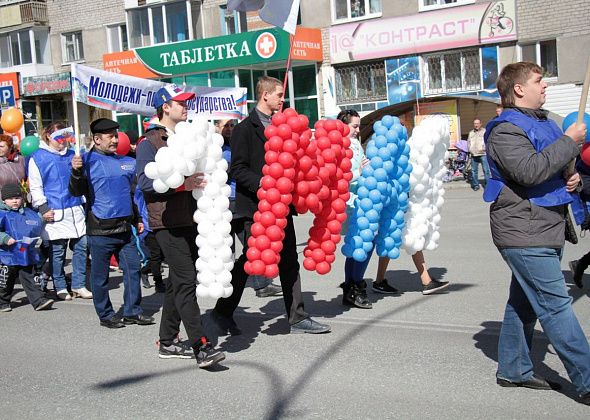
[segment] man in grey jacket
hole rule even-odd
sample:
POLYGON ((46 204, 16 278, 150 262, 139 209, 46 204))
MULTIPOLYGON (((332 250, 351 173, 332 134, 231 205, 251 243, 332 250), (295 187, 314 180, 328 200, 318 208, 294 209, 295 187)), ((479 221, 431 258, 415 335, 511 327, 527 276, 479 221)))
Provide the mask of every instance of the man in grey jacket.
POLYGON ((542 79, 543 69, 534 63, 521 62, 508 65, 502 71, 498 80, 498 88, 504 108, 503 113, 488 124, 486 136, 487 154, 492 176, 485 190, 484 199, 491 203, 490 212, 492 237, 502 256, 512 271, 512 279, 498 346, 498 360, 497 383, 505 387, 525 387, 535 389, 555 389, 556 385, 535 374, 530 356, 534 327, 538 318, 546 335, 564 364, 571 380, 578 390, 582 404, 590 404, 590 348, 573 310, 560 265, 565 234, 564 220, 571 193, 580 182, 579 174, 568 174, 566 169, 569 162, 579 154, 579 145, 584 142, 586 128, 584 124, 571 126, 564 134, 541 108, 545 101, 546 84, 542 79))

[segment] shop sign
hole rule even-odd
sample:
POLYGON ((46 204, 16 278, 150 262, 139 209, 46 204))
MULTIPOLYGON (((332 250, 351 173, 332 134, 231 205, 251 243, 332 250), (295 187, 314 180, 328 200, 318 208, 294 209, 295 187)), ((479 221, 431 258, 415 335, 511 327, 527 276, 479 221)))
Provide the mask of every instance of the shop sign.
POLYGON ((424 103, 420 103, 419 106, 414 105, 415 117, 415 126, 417 126, 426 118, 432 115, 442 115, 448 119, 450 131, 450 148, 454 148, 456 143, 460 140, 460 135, 458 113, 456 100, 447 100, 445 101, 432 102, 424 103))
MULTIPOLYGON (((151 78, 183 74, 187 74, 273 62, 287 61, 290 45, 289 33, 277 28, 269 28, 261 30, 218 37, 180 42, 141 48, 125 52, 102 55, 104 69, 111 72, 145 78, 151 78)), ((321 31, 317 29, 298 27, 294 38, 291 56, 293 60, 322 61, 322 50, 321 31)))
POLYGON ((22 82, 23 86, 23 96, 35 96, 46 95, 70 92, 71 91, 70 82, 70 72, 64 72, 62 73, 42 76, 28 77, 24 77, 22 82))
POLYGON ((0 87, 7 86, 12 86, 14 91, 14 98, 18 100, 20 96, 18 80, 18 73, 14 72, 10 73, 0 73, 0 87))
POLYGON ((517 40, 515 0, 505 0, 450 8, 406 16, 373 20, 330 27, 330 51, 332 63, 339 63, 405 55, 485 44, 517 40))

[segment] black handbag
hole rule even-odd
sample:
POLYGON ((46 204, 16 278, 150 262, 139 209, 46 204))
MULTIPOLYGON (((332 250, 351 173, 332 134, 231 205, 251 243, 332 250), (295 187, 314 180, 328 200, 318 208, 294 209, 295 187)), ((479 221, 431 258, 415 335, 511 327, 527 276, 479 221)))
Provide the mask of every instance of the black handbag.
POLYGON ((565 240, 573 244, 577 244, 578 242, 578 237, 576 233, 575 226, 570 215, 569 206, 566 207, 565 222, 565 240))

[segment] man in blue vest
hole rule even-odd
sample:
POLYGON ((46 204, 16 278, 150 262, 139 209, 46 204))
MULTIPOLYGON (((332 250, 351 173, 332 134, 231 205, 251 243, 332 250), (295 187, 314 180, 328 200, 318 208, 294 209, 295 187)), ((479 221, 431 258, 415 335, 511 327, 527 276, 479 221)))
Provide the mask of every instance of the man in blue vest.
POLYGON ((542 80, 543 68, 533 63, 521 62, 508 65, 501 72, 497 84, 504 109, 499 116, 488 123, 485 136, 488 160, 492 176, 485 188, 484 199, 490 203, 490 221, 493 240, 512 272, 510 291, 499 339, 497 382, 502 387, 524 387, 543 390, 556 389, 556 385, 534 373, 530 355, 535 324, 538 318, 545 333, 564 365, 584 404, 590 404, 590 348, 573 310, 560 263, 564 244, 566 207, 572 200, 570 194, 579 185, 579 175, 566 172, 567 164, 579 154, 579 145, 585 141, 586 129, 584 124, 571 126, 564 134, 556 124, 547 118, 547 112, 541 108, 545 101, 546 83, 542 80))
POLYGON ((91 259, 91 285, 95 308, 100 320, 100 325, 109 328, 120 328, 131 324, 146 325, 155 324, 154 317, 144 315, 141 307, 140 258, 132 230, 134 226, 140 234, 143 230, 143 225, 133 201, 135 181, 135 159, 115 154, 118 145, 117 122, 103 118, 93 121, 90 125, 93 137, 93 149, 83 156, 75 155, 72 160, 72 173, 70 177, 69 188, 73 196, 85 195, 87 203, 87 233, 91 259), (123 272, 124 294, 123 317, 117 317, 110 301, 108 284, 109 274, 109 261, 112 254, 118 257, 123 272))

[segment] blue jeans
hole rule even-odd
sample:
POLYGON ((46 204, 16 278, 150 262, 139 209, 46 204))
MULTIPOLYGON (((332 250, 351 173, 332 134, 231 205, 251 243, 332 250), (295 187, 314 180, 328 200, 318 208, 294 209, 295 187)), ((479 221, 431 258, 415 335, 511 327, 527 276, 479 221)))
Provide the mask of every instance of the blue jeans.
POLYGON ((108 283, 109 277, 109 263, 111 255, 115 255, 123 272, 123 279, 124 291, 123 316, 135 316, 143 312, 140 306, 141 300, 140 269, 140 258, 134 237, 131 232, 127 232, 107 236, 87 235, 91 258, 91 277, 90 281, 92 290, 95 309, 100 319, 105 320, 111 319, 115 314, 110 300, 108 283))
POLYGON ((79 238, 63 239, 54 240, 50 241, 50 262, 53 282, 55 291, 60 291, 67 288, 64 269, 68 240, 73 250, 72 264, 73 268, 72 275, 72 289, 80 289, 86 286, 86 272, 87 250, 87 238, 85 235, 79 238))
POLYGON ((590 347, 571 306, 572 299, 568 293, 560 264, 562 250, 547 248, 516 248, 499 250, 512 272, 510 291, 498 344, 498 366, 497 377, 514 382, 524 382, 533 376, 533 367, 530 355, 535 324, 538 319, 548 339, 553 346, 564 365, 572 382, 580 394, 590 392, 590 347))
POLYGON ((484 172, 484 176, 486 185, 490 176, 490 172, 487 160, 487 158, 484 154, 483 156, 471 156, 472 181, 472 185, 471 183, 472 188, 477 189, 480 187, 479 180, 478 167, 480 163, 484 172))
POLYGON ((374 245, 370 252, 368 252, 367 259, 361 262, 356 261, 353 257, 347 257, 345 261, 345 284, 360 284, 364 282, 364 276, 372 255, 374 248, 374 245))

